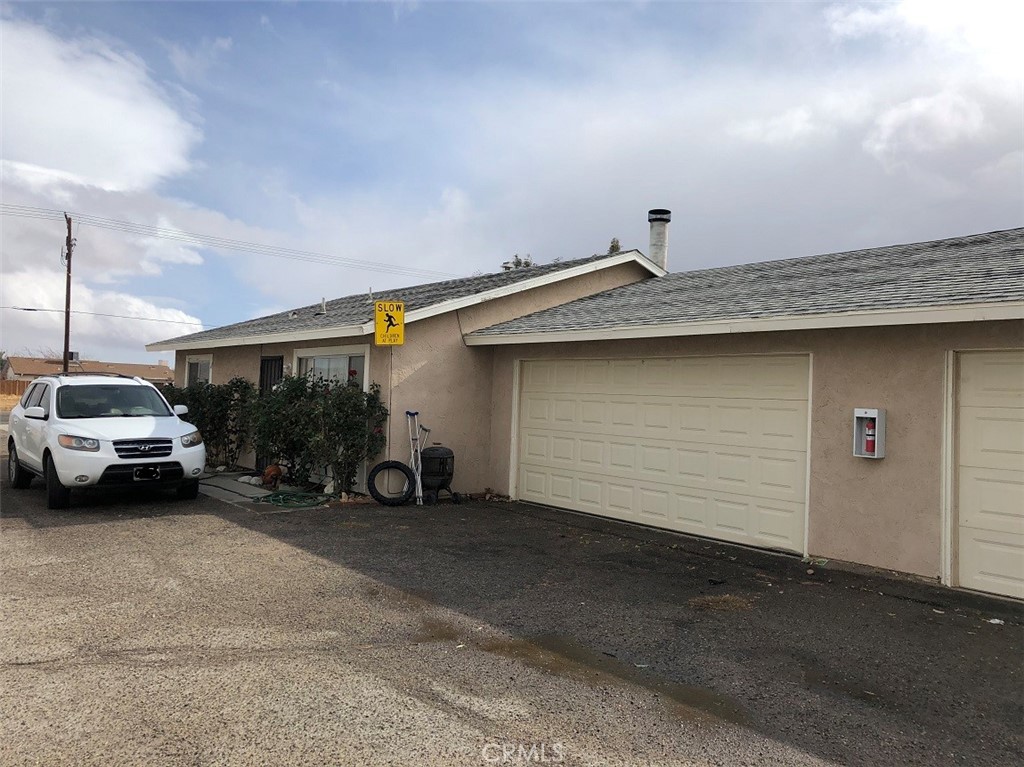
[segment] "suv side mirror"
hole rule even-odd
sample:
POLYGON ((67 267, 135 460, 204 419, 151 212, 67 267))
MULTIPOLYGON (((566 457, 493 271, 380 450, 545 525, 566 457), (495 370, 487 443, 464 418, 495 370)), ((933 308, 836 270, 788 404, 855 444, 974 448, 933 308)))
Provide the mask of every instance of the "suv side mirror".
POLYGON ((181 416, 185 415, 189 412, 187 406, 179 404, 173 406, 173 411, 177 416, 181 416))
POLYGON ((46 420, 46 413, 43 407, 39 406, 34 406, 25 409, 24 413, 24 417, 33 419, 42 420, 46 420))

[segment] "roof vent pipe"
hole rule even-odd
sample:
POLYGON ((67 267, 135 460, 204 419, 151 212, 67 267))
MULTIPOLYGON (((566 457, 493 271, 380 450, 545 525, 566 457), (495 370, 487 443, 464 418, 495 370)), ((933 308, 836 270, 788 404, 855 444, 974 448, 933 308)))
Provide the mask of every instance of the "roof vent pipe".
POLYGON ((650 260, 667 271, 667 249, 668 241, 667 230, 668 224, 671 220, 671 211, 666 209, 650 209, 648 215, 650 226, 650 260))

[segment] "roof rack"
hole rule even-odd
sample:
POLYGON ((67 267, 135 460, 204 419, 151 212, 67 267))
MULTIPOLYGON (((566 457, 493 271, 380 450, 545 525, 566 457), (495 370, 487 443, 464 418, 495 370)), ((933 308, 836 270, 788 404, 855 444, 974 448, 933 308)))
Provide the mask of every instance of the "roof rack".
POLYGON ((40 377, 53 377, 76 376, 99 376, 125 378, 131 380, 138 380, 139 376, 131 376, 123 373, 107 372, 70 371, 66 372, 47 373, 40 377))

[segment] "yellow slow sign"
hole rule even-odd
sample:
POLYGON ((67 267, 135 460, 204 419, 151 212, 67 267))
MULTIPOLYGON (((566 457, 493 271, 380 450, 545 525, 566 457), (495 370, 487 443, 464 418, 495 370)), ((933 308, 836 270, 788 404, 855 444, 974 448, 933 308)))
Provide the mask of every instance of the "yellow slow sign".
POLYGON ((379 346, 404 344, 404 301, 375 301, 375 343, 379 346))

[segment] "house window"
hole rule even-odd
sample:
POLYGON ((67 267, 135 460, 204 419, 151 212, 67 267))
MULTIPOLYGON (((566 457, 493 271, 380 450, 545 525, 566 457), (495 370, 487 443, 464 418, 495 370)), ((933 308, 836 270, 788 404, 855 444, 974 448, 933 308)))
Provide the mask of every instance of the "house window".
POLYGON ((212 355, 202 355, 198 356, 188 356, 186 359, 186 371, 185 386, 200 383, 210 383, 212 370, 212 355))
POLYGON ((359 388, 365 391, 367 387, 366 374, 366 347, 336 347, 319 349, 300 349, 295 352, 297 374, 319 377, 329 380, 354 382, 359 388))

